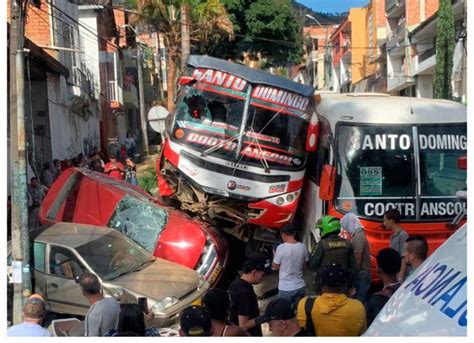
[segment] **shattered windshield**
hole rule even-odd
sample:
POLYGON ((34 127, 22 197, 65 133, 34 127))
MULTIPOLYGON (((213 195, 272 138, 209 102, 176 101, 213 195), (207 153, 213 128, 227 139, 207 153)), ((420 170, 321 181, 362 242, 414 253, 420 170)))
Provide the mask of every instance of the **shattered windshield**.
MULTIPOLYGON (((245 94, 235 92, 231 96, 190 87, 186 87, 181 91, 176 110, 172 139, 190 145, 196 150, 234 161, 236 157, 236 150, 238 146, 238 137, 243 116, 245 101, 245 94)), ((258 166, 262 165, 261 160, 265 159, 270 166, 279 168, 292 167, 303 167, 305 162, 305 154, 304 150, 307 126, 304 116, 291 115, 284 112, 282 107, 269 104, 254 99, 250 102, 248 119, 244 131, 242 148, 238 158, 239 162, 258 166)))
POLYGON ((157 206, 151 202, 146 202, 127 195, 122 198, 122 199, 117 205, 115 210, 107 226, 116 229, 129 237, 150 252, 154 253, 157 240, 164 228, 168 216, 166 210, 157 206))
POLYGON ((125 237, 121 236, 114 232, 108 234, 78 247, 76 250, 93 270, 96 273, 102 278, 107 281, 129 273, 139 268, 147 262, 153 260, 153 256, 136 244, 125 237))

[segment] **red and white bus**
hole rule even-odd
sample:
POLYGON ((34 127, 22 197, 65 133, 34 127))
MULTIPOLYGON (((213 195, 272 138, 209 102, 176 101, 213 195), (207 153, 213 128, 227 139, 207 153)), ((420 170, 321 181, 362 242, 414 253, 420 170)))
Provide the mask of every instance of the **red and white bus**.
POLYGON ((318 126, 313 104, 314 88, 296 83, 284 78, 238 64, 206 56, 190 56, 187 63, 188 71, 181 79, 176 105, 160 157, 157 161, 158 181, 160 195, 175 201, 181 209, 194 213, 217 227, 221 228, 243 240, 254 238, 261 241, 277 241, 279 237, 277 229, 292 221, 298 204, 304 179, 308 153, 316 149, 318 126))

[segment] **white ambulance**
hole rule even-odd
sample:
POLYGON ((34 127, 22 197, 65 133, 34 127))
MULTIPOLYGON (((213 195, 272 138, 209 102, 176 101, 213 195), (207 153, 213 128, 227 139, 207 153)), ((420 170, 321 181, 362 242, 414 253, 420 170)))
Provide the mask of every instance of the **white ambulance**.
POLYGON ((400 287, 383 308, 366 332, 363 336, 467 336, 467 223, 459 229, 424 262, 400 287))

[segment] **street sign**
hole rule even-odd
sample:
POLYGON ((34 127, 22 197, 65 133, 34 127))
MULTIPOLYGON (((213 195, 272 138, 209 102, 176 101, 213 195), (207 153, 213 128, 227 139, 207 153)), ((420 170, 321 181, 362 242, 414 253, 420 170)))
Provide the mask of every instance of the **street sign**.
POLYGON ((149 110, 148 115, 148 120, 150 125, 154 131, 159 133, 163 135, 165 130, 165 121, 168 115, 169 115, 169 111, 164 107, 162 106, 154 106, 149 110))

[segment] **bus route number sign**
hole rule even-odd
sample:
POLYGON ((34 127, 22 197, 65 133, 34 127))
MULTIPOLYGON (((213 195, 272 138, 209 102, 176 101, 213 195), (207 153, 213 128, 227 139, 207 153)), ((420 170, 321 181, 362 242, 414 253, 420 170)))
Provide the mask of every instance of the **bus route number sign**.
POLYGON ((360 167, 360 196, 378 196, 382 195, 382 167, 360 167))

